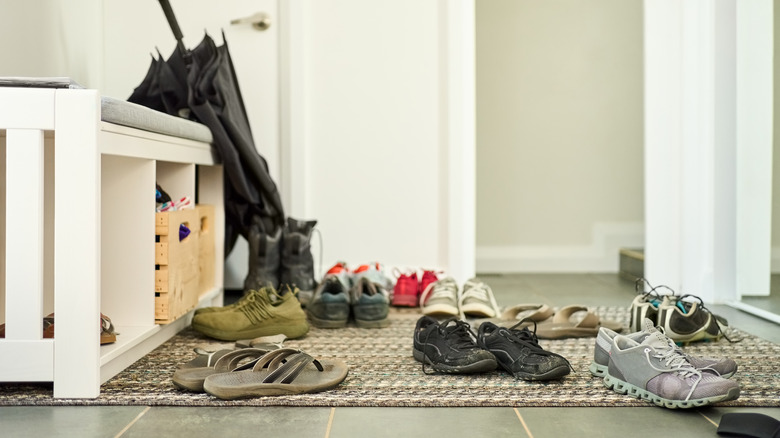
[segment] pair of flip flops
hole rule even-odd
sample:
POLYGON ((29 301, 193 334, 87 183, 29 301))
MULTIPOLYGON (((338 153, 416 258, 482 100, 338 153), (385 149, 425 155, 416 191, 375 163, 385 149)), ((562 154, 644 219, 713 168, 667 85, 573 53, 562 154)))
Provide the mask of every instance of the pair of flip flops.
POLYGON ((335 387, 345 379, 348 372, 347 364, 339 360, 318 360, 300 350, 289 348, 279 348, 271 349, 250 347, 231 350, 221 350, 205 355, 201 354, 174 373, 173 382, 177 387, 196 392, 206 392, 221 399, 230 400, 266 396, 321 392, 335 387))
POLYGON ((509 327, 524 321, 518 328, 529 327, 536 324, 536 334, 539 339, 555 339, 585 337, 595 337, 600 327, 605 327, 620 333, 623 329, 623 325, 619 322, 601 318, 584 306, 578 305, 565 306, 556 311, 550 306, 543 304, 521 304, 505 309, 500 317, 478 321, 477 326, 486 320, 500 326, 509 327))

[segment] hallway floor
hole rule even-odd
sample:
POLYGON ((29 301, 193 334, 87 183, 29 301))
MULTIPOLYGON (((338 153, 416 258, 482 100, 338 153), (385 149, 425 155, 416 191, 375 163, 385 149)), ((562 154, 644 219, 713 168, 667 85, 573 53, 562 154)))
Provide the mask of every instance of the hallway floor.
MULTIPOLYGON (((160 437, 277 437, 281 436, 325 438, 368 437, 474 437, 531 437, 538 438, 563 436, 626 437, 659 436, 659 427, 675 436, 696 437, 714 437, 722 414, 730 412, 757 412, 780 419, 780 408, 725 408, 711 407, 693 410, 669 410, 649 405, 648 407, 626 408, 344 408, 245 407, 237 408, 128 407, 124 406, 82 407, 0 407, 0 436, 7 437, 160 437)), ((480 277, 493 288, 499 306, 521 303, 544 303, 554 306, 573 304, 619 306, 628 306, 634 295, 633 283, 612 274, 520 274, 480 277)), ((728 307, 711 305, 711 311, 727 318, 732 326, 775 343, 780 343, 780 332, 777 325, 728 307)))

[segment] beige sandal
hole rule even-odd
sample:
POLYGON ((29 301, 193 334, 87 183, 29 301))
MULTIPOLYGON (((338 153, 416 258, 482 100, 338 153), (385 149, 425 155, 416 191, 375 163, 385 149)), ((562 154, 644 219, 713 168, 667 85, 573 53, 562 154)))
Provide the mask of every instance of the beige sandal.
POLYGON ((599 327, 605 327, 619 333, 623 330, 622 324, 616 321, 607 320, 603 320, 597 315, 589 311, 587 307, 578 305, 571 305, 559 309, 551 319, 537 324, 536 334, 539 339, 555 339, 581 337, 595 337, 598 333, 599 327), (582 318, 572 318, 578 314, 582 314, 582 318))

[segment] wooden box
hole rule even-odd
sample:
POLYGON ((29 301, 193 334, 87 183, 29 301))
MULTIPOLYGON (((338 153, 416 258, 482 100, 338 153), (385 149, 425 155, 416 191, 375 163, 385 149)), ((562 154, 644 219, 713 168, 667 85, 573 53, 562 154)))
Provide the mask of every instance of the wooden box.
POLYGON ((196 307, 200 292, 199 244, 200 226, 200 214, 195 208, 177 211, 156 213, 155 278, 155 319, 157 323, 164 324, 172 322, 196 307), (184 224, 190 231, 189 235, 180 240, 180 228, 184 224))
POLYGON ((215 237, 214 233, 215 217, 215 210, 213 205, 198 204, 196 208, 200 218, 199 251, 199 294, 201 295, 210 291, 215 287, 215 237))

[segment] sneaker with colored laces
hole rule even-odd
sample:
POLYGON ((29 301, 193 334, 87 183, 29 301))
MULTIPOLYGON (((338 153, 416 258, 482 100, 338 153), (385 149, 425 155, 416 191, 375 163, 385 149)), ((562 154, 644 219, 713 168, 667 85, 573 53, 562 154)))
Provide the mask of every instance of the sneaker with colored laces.
POLYGON ((324 328, 338 328, 346 326, 350 313, 349 286, 343 282, 339 276, 333 274, 326 275, 318 286, 306 309, 307 315, 311 323, 317 327, 324 328))
POLYGON ((423 371, 427 374, 425 366, 429 365, 437 372, 457 374, 487 372, 494 370, 497 366, 496 358, 492 353, 478 346, 474 336, 466 322, 451 318, 440 323, 436 320, 428 316, 424 316, 417 320, 413 341, 413 357, 423 364, 423 371))
POLYGON ((423 292, 420 298, 420 306, 423 314, 431 316, 454 317, 458 317, 460 313, 458 306, 458 287, 454 279, 449 276, 429 284, 423 292))
POLYGON ((647 335, 644 340, 638 342, 626 336, 618 335, 614 337, 610 351, 610 357, 607 374, 604 378, 605 386, 621 394, 626 394, 652 402, 659 406, 669 408, 691 408, 738 399, 740 392, 739 383, 697 369, 659 330, 647 335))
POLYGON ((240 305, 226 311, 203 313, 194 316, 192 322, 193 329, 210 337, 222 340, 233 341, 282 334, 291 339, 297 338, 306 334, 309 329, 306 319, 306 315, 302 309, 296 297, 296 292, 287 287, 278 292, 273 287, 266 287, 256 291, 250 291, 240 305))
POLYGON ((558 354, 544 350, 539 344, 535 332, 535 322, 533 332, 526 327, 520 329, 516 328, 526 321, 521 321, 509 328, 498 326, 488 321, 481 324, 478 331, 477 340, 479 346, 491 352, 496 358, 498 364, 517 379, 530 380, 548 380, 559 379, 569 374, 571 369, 570 363, 563 357, 558 354))
POLYGON ((465 282, 458 303, 458 307, 461 313, 462 318, 468 317, 487 318, 496 317, 501 313, 497 304, 491 288, 486 284, 477 278, 473 278, 465 282))
POLYGON ((638 332, 642 330, 644 320, 649 319, 654 322, 657 321, 659 307, 663 301, 664 297, 668 295, 674 295, 674 291, 670 288, 663 285, 654 287, 646 280, 642 278, 636 280, 635 285, 635 289, 638 295, 633 300, 631 304, 629 330, 631 332, 638 332))
POLYGON ((350 292, 350 300, 352 304, 352 313, 358 327, 365 328, 380 328, 389 326, 389 295, 384 284, 372 281, 368 276, 364 276, 357 279, 350 292))
MULTIPOLYGON (((686 353, 675 344, 673 340, 668 339, 668 341, 673 348, 676 348, 678 353, 684 355, 693 366, 700 371, 717 375, 724 378, 731 378, 736 372, 738 367, 736 362, 732 359, 728 358, 715 358, 694 356, 686 353)), ((589 368, 592 375, 596 377, 604 377, 608 372, 608 366, 612 342, 617 333, 612 330, 605 327, 601 327, 597 335, 594 350, 594 357, 589 368)), ((643 325, 643 329, 637 332, 631 333, 625 336, 637 342, 642 342, 648 335, 660 331, 650 319, 645 319, 643 325)))
POLYGON ((711 313, 704 305, 700 298, 692 295, 684 295, 679 297, 666 296, 658 309, 657 325, 663 328, 665 334, 674 341, 680 343, 686 343, 705 340, 710 341, 715 341, 723 337, 730 341, 726 333, 729 327, 726 319, 711 313))
POLYGON ((405 273, 396 270, 396 282, 393 291, 392 305, 402 307, 415 307, 418 305, 419 297, 419 284, 417 272, 413 272, 413 271, 405 273))

